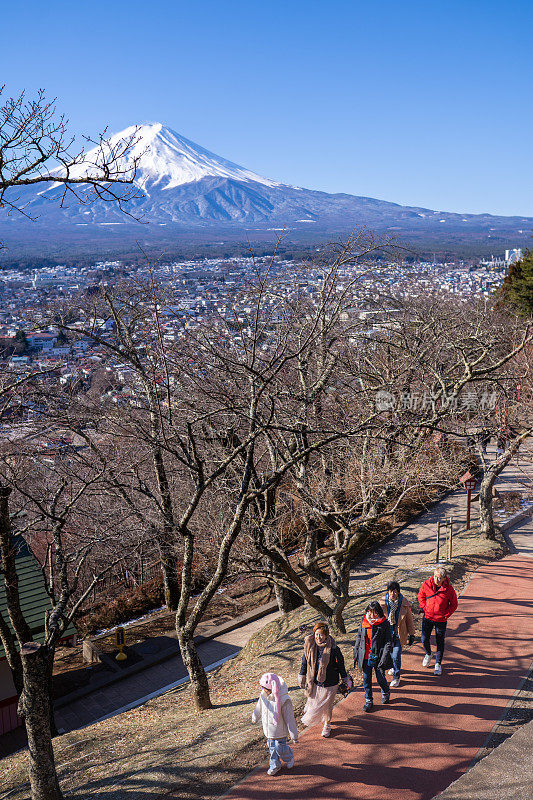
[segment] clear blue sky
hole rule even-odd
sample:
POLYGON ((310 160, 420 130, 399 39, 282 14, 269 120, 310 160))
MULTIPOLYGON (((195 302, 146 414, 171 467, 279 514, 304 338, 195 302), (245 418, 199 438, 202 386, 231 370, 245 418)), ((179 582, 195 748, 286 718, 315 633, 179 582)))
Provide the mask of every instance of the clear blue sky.
POLYGON ((447 0, 443 2, 400 0, 305 0, 248 0, 148 0, 94 0, 87 2, 27 0, 3 8, 0 74, 8 94, 44 88, 69 118, 73 132, 94 134, 108 124, 112 132, 138 122, 160 121, 207 148, 268 177, 311 188, 363 195, 441 210, 533 215, 533 158, 531 140, 533 125, 533 58, 531 51, 533 4, 528 0, 447 0))

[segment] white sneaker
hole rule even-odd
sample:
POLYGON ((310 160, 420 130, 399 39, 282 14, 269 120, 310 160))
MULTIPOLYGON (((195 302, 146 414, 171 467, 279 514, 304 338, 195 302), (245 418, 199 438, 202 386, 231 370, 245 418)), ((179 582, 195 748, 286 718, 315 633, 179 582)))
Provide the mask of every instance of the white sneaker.
POLYGON ((436 662, 434 671, 435 675, 441 675, 442 673, 442 668, 440 663, 437 663, 436 662))
POLYGON ((430 655, 426 654, 423 659, 422 666, 424 667, 428 667, 430 664, 432 657, 431 653, 430 655))
POLYGON ((331 730, 331 726, 328 724, 324 724, 323 728, 321 733, 322 737, 326 738, 330 736, 331 730))
POLYGON ((393 688, 397 688, 400 684, 400 678, 393 678, 393 679, 390 684, 390 687, 393 688))
POLYGON ((294 756, 287 762, 286 763, 286 768, 288 769, 292 769, 294 766, 295 761, 294 756))
POLYGON ((273 768, 268 768, 270 769, 266 772, 269 776, 273 776, 277 774, 281 771, 281 766, 280 766, 273 768))
POLYGON ((394 668, 390 668, 387 672, 388 675, 392 676, 394 673, 394 668))

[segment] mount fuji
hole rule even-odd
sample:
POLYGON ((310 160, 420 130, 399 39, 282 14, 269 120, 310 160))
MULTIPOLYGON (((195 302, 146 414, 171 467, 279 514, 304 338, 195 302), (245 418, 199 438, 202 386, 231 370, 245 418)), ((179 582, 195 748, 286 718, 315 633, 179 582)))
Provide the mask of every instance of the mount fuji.
MULTIPOLYGON (((139 195, 126 205, 130 215, 151 226, 143 226, 142 235, 145 239, 164 227, 168 237, 172 230, 209 233, 224 229, 227 235, 241 238, 244 232, 285 228, 295 239, 346 233, 362 226, 409 241, 446 242, 450 245, 476 241, 489 245, 495 250, 527 242, 533 223, 533 218, 462 214, 438 211, 346 194, 331 194, 276 182, 218 156, 159 123, 131 127, 110 137, 110 147, 135 134, 136 144, 119 165, 125 169, 138 157, 138 164, 135 182, 139 195)), ((26 203, 26 213, 38 220, 33 230, 57 231, 64 238, 72 233, 113 227, 115 235, 132 226, 139 230, 138 222, 122 214, 115 204, 93 198, 83 205, 73 200, 61 206, 62 188, 60 184, 50 184, 43 190, 29 189, 20 194, 20 202, 26 203)), ((0 238, 8 226, 12 233, 19 223, 14 215, 0 225, 0 238)), ((75 176, 87 175, 87 166, 79 165, 75 176)), ((97 151, 88 151, 85 163, 90 163, 97 151)))

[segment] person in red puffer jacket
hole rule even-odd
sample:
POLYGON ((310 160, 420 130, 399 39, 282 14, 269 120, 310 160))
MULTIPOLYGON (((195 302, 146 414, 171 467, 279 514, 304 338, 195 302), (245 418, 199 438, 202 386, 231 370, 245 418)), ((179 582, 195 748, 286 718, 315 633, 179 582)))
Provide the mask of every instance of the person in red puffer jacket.
POLYGON ((450 582, 445 569, 441 567, 436 567, 433 576, 425 581, 420 588, 418 595, 418 600, 423 612, 422 627, 422 643, 426 654, 423 660, 423 667, 429 667, 432 656, 431 652, 430 635, 435 627, 436 645, 436 655, 435 674, 439 676, 442 672, 442 662, 447 621, 457 608, 458 604, 457 596, 450 582))

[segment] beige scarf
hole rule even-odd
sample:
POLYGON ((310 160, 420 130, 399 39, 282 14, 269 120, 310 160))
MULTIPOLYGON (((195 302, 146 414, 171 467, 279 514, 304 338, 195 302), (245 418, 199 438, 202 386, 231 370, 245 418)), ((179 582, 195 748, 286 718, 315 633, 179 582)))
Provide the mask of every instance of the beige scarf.
MULTIPOLYGON (((316 689, 315 676, 315 671, 317 660, 318 647, 313 634, 306 636, 304 643, 304 651, 307 663, 306 685, 305 690, 307 697, 313 697, 316 689)), ((328 634, 320 659, 316 679, 317 682, 321 683, 325 680, 327 667, 330 660, 331 652, 335 645, 335 640, 328 634)))

